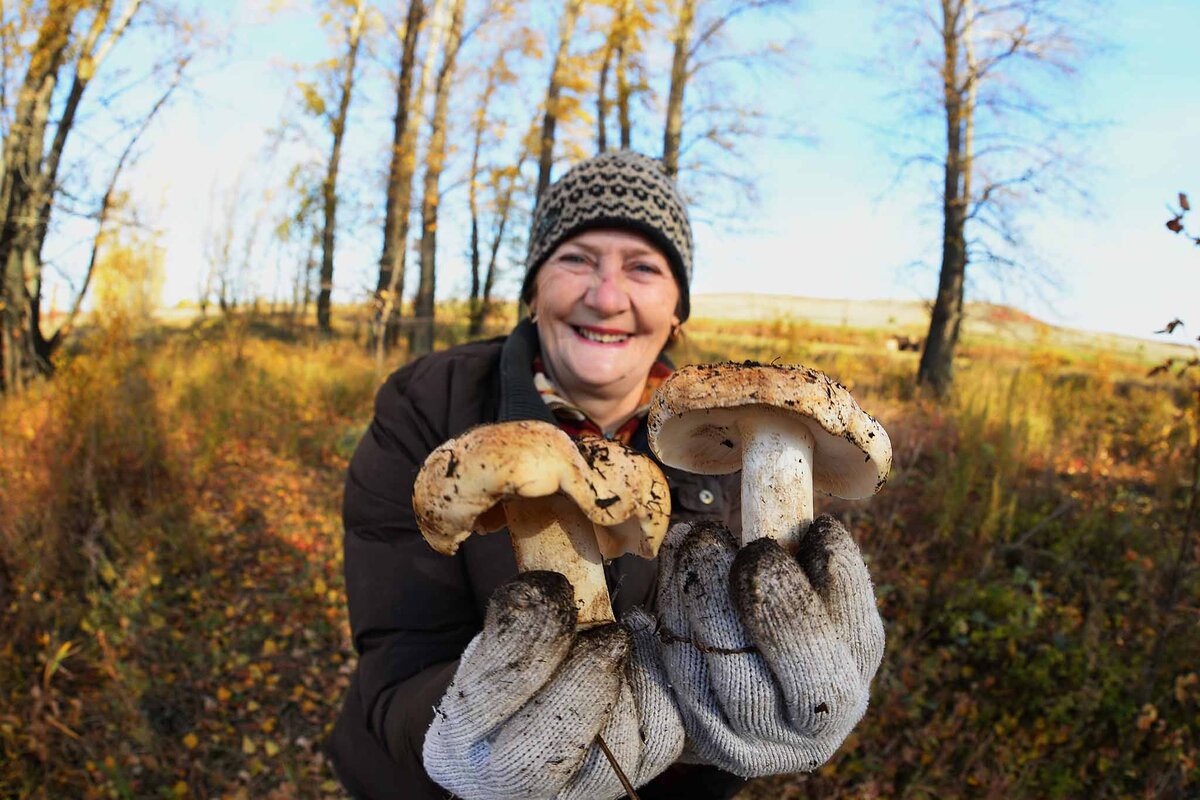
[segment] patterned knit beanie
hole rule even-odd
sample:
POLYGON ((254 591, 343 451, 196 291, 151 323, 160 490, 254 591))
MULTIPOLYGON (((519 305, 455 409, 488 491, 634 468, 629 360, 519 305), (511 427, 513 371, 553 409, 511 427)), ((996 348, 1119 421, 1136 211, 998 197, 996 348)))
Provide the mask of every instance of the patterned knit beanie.
POLYGON ((686 320, 690 311, 689 294, 693 249, 692 232, 684 202, 660 161, 634 152, 622 150, 606 152, 575 165, 542 194, 532 222, 521 297, 528 304, 531 300, 537 271, 558 246, 572 236, 590 229, 605 228, 631 229, 645 236, 666 255, 680 290, 680 320, 686 320))

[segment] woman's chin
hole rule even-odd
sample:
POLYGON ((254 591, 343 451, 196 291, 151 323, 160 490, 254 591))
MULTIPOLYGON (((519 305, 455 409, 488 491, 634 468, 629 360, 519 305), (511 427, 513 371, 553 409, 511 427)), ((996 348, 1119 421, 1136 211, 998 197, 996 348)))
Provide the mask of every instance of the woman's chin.
MULTIPOLYGON (((573 371, 584 384, 593 389, 607 387, 611 388, 613 384, 628 378, 635 370, 634 360, 626 352, 604 352, 580 353, 573 361, 573 371)), ((648 364, 645 369, 648 373, 648 364)))

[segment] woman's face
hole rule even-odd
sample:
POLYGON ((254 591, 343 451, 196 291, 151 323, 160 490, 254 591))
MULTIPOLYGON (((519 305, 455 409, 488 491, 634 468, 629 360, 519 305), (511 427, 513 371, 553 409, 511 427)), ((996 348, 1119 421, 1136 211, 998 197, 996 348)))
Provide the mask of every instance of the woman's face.
POLYGON ((642 385, 678 320, 676 312, 681 295, 666 256, 646 238, 629 230, 597 229, 578 234, 557 247, 537 273, 531 311, 536 315, 543 360, 553 381, 569 398, 578 401, 582 396, 621 397, 642 385))

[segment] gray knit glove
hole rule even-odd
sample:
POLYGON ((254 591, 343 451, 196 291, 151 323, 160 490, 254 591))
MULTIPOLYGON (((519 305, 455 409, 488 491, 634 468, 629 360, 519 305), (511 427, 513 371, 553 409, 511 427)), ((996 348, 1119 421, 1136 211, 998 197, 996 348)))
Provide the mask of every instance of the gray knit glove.
POLYGON ((770 539, 760 539, 739 550, 725 527, 717 523, 681 523, 672 528, 661 550, 658 597, 660 650, 689 736, 683 760, 712 764, 743 777, 811 771, 829 759, 866 711, 871 682, 881 661, 885 634, 876 606, 870 577, 858 549, 845 528, 830 517, 815 519, 794 558, 770 539))
POLYGON ((614 799, 625 794, 615 772, 595 741, 599 733, 635 788, 649 781, 678 758, 684 743, 683 726, 666 681, 655 643, 653 619, 639 609, 625 616, 622 625, 606 625, 576 634, 572 586, 559 572, 527 572, 498 588, 490 599, 483 631, 469 643, 424 740, 423 762, 432 779, 464 800, 522 798, 614 799))

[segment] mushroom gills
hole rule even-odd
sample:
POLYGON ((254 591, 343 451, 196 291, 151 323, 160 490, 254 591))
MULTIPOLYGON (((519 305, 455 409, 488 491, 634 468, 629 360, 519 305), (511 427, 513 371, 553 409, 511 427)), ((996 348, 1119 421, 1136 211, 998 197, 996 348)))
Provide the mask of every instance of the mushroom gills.
POLYGON ((813 518, 812 490, 847 499, 865 499, 877 492, 886 478, 892 461, 890 441, 883 427, 859 406, 847 389, 816 370, 798 366, 766 365, 749 362, 683 367, 656 389, 648 417, 649 445, 664 464, 702 474, 725 474, 742 470, 742 543, 769 536, 794 553, 813 518))

